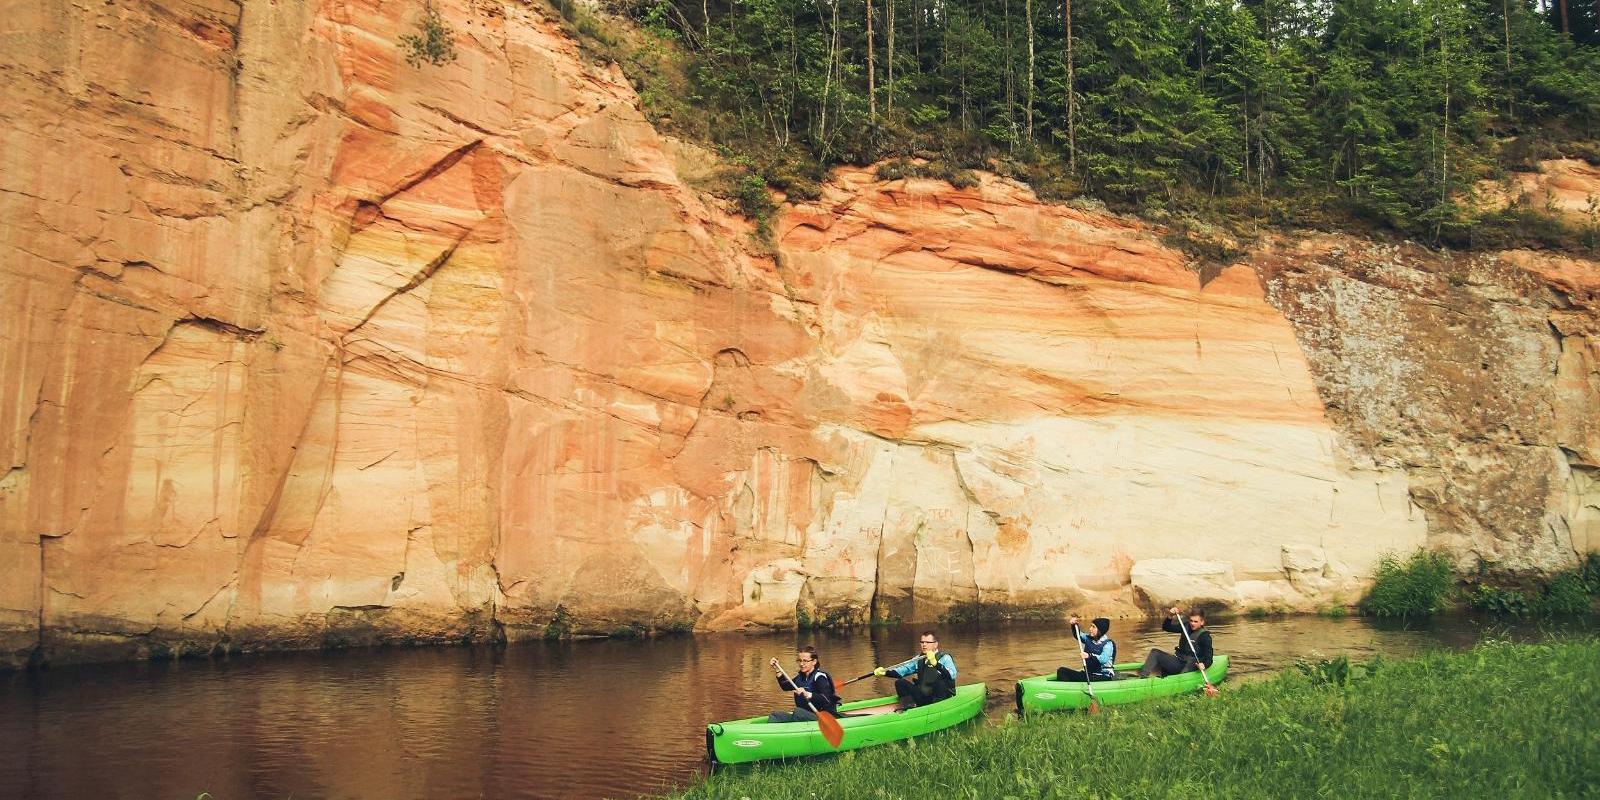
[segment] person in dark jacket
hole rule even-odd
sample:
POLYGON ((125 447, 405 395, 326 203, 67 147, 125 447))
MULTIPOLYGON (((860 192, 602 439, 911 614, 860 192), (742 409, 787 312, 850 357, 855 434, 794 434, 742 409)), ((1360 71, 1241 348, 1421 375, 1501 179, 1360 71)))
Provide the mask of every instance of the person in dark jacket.
POLYGON ((836 713, 839 700, 831 677, 820 668, 819 656, 815 647, 808 645, 798 649, 796 655, 797 671, 792 680, 786 679, 776 658, 769 660, 774 669, 779 687, 794 694, 795 709, 774 712, 769 715, 768 721, 774 723, 816 721, 818 716, 812 711, 813 705, 817 711, 832 714, 836 713))
POLYGON ((895 686, 901 710, 934 703, 954 696, 956 683, 957 671, 953 658, 940 650, 938 638, 933 631, 923 631, 919 638, 920 655, 902 664, 892 667, 876 667, 873 674, 881 677, 892 673, 897 676, 895 686))
POLYGON ((1187 616, 1188 638, 1182 637, 1183 629, 1179 627, 1180 610, 1174 607, 1169 610, 1169 617, 1163 621, 1163 631, 1180 634, 1177 646, 1171 654, 1152 648, 1138 673, 1140 677, 1162 677, 1207 668, 1212 663, 1213 651, 1211 634, 1205 627, 1204 614, 1198 610, 1191 611, 1187 616), (1193 640, 1193 651, 1190 647, 1189 640, 1193 640))
MULTIPOLYGON (((1101 617, 1090 621, 1087 631, 1078 632, 1081 662, 1087 666, 1087 679, 1084 671, 1068 667, 1057 668, 1056 681, 1073 682, 1115 680, 1114 662, 1116 650, 1115 642, 1108 637, 1110 619, 1101 617)), ((1069 620, 1069 625, 1076 626, 1080 619, 1073 615, 1069 620)))

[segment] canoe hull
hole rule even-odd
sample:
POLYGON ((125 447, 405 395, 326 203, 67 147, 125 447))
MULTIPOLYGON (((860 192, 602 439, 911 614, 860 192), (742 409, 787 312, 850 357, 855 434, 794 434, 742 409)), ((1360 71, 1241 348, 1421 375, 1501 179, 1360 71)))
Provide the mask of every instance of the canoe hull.
MULTIPOLYGON (((855 749, 900 740, 951 727, 982 714, 985 698, 985 683, 957 686, 956 695, 948 700, 898 713, 875 714, 857 717, 843 716, 838 718, 845 735, 837 751, 824 740, 816 722, 768 723, 765 716, 708 724, 706 731, 707 756, 715 763, 730 764, 775 759, 796 758, 855 749)), ((842 714, 894 704, 897 698, 886 697, 844 704, 839 708, 842 714)))
MULTIPOLYGON (((1094 697, 1103 706, 1135 703, 1154 698, 1200 691, 1205 684, 1197 671, 1163 678, 1135 678, 1093 682, 1094 697)), ((1018 713, 1089 708, 1092 701, 1085 683, 1055 681, 1053 674, 1024 679, 1015 686, 1018 713)), ((1228 655, 1217 655, 1206 673, 1212 683, 1219 683, 1225 678, 1229 664, 1228 655)), ((1141 665, 1137 663, 1115 665, 1118 672, 1137 670, 1141 665)))

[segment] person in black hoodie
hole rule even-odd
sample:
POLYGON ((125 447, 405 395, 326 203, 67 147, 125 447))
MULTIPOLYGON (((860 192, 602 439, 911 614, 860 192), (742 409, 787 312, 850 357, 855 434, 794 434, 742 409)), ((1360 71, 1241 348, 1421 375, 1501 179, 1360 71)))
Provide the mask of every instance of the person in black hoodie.
POLYGON ((1213 651, 1211 634, 1205 627, 1205 620, 1203 612, 1196 610, 1189 612, 1187 619, 1189 634, 1185 638, 1179 621, 1180 611, 1176 606, 1169 610, 1169 617, 1163 621, 1162 627, 1164 631, 1181 635, 1173 654, 1152 648, 1138 673, 1139 677, 1162 677, 1207 668, 1212 663, 1213 651), (1193 645, 1192 651, 1189 643, 1192 639, 1193 645))
POLYGON ((796 653, 797 671, 792 681, 786 679, 776 658, 770 659, 770 665, 774 668, 778 685, 784 690, 793 692, 795 709, 770 713, 768 721, 773 723, 815 721, 818 717, 812 711, 812 705, 819 712, 836 714, 839 701, 831 677, 820 668, 820 661, 815 647, 808 645, 799 648, 796 653))
MULTIPOLYGON (((1111 621, 1106 617, 1092 619, 1087 631, 1078 632, 1081 659, 1088 671, 1087 680, 1098 681, 1116 680, 1113 664, 1115 657, 1115 642, 1108 637, 1111 621)), ((1056 674, 1056 680, 1066 682, 1085 682, 1085 671, 1069 667, 1059 667, 1056 674)), ((1069 620, 1069 625, 1077 626, 1079 618, 1073 615, 1069 620)))

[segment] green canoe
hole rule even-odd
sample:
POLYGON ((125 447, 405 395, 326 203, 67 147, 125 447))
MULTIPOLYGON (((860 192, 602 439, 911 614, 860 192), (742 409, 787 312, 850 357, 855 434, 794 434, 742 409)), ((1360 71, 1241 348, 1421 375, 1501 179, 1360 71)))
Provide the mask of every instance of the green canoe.
MULTIPOLYGON (((1160 678, 1123 678, 1113 681, 1093 681, 1094 695, 1101 705, 1117 705, 1197 691, 1203 688, 1204 684, 1199 671, 1160 678)), ((1054 710, 1089 708, 1090 700, 1086 685, 1080 682, 1063 682, 1055 680, 1053 674, 1023 679, 1016 685, 1016 702, 1019 713, 1054 710)), ((1221 683, 1227 672, 1230 658, 1226 655, 1217 655, 1206 673, 1212 683, 1221 683)), ((1117 673, 1138 671, 1142 663, 1115 664, 1117 673)))
MULTIPOLYGON (((940 702, 895 713, 896 697, 885 697, 842 704, 838 716, 844 736, 838 751, 850 750, 905 739, 950 727, 979 715, 985 703, 985 683, 958 686, 954 697, 940 702)), ((791 758, 836 752, 823 738, 816 722, 769 723, 765 716, 709 724, 706 729, 707 754, 713 762, 726 764, 783 758, 791 758)))

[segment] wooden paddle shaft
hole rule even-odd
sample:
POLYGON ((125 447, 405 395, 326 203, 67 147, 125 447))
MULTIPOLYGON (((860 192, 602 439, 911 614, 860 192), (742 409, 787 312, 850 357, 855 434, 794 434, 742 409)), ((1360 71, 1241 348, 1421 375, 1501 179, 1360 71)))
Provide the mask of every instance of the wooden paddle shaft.
POLYGON ((1094 694, 1090 677, 1090 673, 1083 647, 1082 636, 1078 625, 1074 622, 1073 629, 1075 636, 1075 642, 1078 646, 1080 651, 1080 659, 1083 664, 1086 688, 1088 694, 1093 702, 1097 703, 1097 699, 1094 694))

